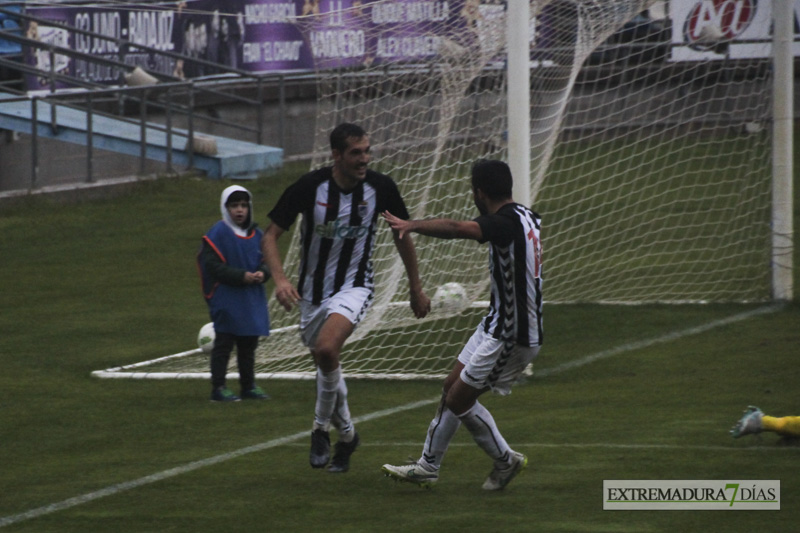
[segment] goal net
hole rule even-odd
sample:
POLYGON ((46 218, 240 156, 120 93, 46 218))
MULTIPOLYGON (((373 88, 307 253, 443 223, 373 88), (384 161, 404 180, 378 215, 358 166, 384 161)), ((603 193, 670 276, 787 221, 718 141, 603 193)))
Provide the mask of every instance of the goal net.
MULTIPOLYGON (((516 109, 507 103, 506 13, 503 1, 414 2, 397 0, 355 3, 337 13, 312 14, 297 19, 318 62, 318 119, 313 167, 330 164, 328 134, 340 121, 356 122, 368 130, 373 150, 372 168, 394 177, 414 218, 440 216, 466 220, 476 217, 469 184, 470 165, 479 158, 507 159, 508 113, 530 113, 531 176, 514 176, 529 181, 533 209, 543 217, 544 289, 546 303, 743 302, 769 300, 771 116, 770 60, 734 59, 726 53, 725 35, 697 42, 715 56, 695 61, 673 61, 667 18, 636 25, 653 2, 645 0, 535 0, 531 2, 531 109, 516 109), (347 67, 328 68, 334 57, 352 57, 347 67), (330 30, 330 17, 339 17, 341 31, 330 30)), ((427 319, 415 319, 409 307, 407 279, 387 226, 380 229, 373 257, 376 289, 374 304, 345 347, 341 364, 348 377, 439 378, 447 374, 454 358, 485 311, 488 297, 487 248, 474 242, 415 237, 420 274, 435 307, 427 319), (439 301, 435 294, 440 286, 454 282, 464 287, 466 302, 439 301)), ((314 364, 299 340, 297 312, 286 312, 274 299, 269 303, 274 333, 259 344, 256 369, 262 377, 313 377, 314 364)), ((205 375, 208 359, 195 351, 123 368, 120 373, 145 377, 205 375)), ((295 281, 299 259, 299 232, 295 230, 284 268, 295 281)))

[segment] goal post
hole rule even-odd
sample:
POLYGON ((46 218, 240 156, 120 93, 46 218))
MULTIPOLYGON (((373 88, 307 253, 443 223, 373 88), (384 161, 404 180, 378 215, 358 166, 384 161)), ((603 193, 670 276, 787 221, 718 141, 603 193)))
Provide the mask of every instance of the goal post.
MULTIPOLYGON (((545 303, 670 303, 755 302, 792 298, 791 73, 784 77, 775 61, 791 62, 791 27, 787 42, 753 41, 767 52, 737 58, 726 36, 693 26, 698 19, 670 26, 669 19, 649 21, 646 32, 636 22, 653 0, 534 0, 528 3, 467 0, 423 3, 443 7, 422 23, 410 0, 346 3, 335 19, 360 39, 346 49, 352 61, 331 69, 330 58, 341 44, 325 25, 329 12, 297 19, 317 59, 317 121, 312 168, 329 163, 328 133, 341 121, 358 122, 369 133, 373 150, 372 167, 394 177, 414 218, 438 216, 469 220, 477 215, 468 186, 471 163, 480 158, 503 159, 513 168, 516 200, 531 205, 543 217, 545 303), (669 32, 691 38, 691 61, 675 53, 682 46, 663 37, 669 32)), ((376 291, 373 307, 346 344, 341 366, 348 377, 399 379, 441 378, 448 373, 454 357, 485 312, 489 291, 486 248, 473 242, 415 237, 420 273, 428 295, 450 282, 461 285, 471 305, 435 308, 424 320, 415 319, 408 305, 408 286, 387 226, 377 232, 373 257, 376 291)), ((274 334, 259 343, 256 369, 260 377, 314 378, 314 364, 297 335, 298 312, 285 312, 274 300, 269 301, 274 334)), ((187 356, 165 358, 150 367, 139 363, 129 371, 137 376, 207 376, 207 358, 195 350, 187 356)), ((294 228, 284 270, 296 279, 299 262, 299 232, 294 228)))
POLYGON ((508 129, 508 162, 514 181, 513 195, 516 201, 524 205, 531 205, 530 175, 531 163, 531 151, 530 98, 530 47, 529 43, 531 12, 529 2, 511 2, 507 5, 506 28, 507 37, 508 91, 507 101, 508 129))
POLYGON ((793 97, 794 63, 792 48, 794 37, 794 2, 787 0, 774 0, 773 5, 774 34, 773 41, 774 71, 775 70, 773 116, 773 165, 772 224, 773 228, 772 247, 772 299, 789 301, 793 299, 793 266, 794 244, 793 211, 793 130, 794 110, 793 97))

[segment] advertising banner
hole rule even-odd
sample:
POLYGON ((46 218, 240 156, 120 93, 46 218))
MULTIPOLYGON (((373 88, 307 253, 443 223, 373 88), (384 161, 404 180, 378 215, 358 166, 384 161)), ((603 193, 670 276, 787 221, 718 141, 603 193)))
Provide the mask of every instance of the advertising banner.
MULTIPOLYGON (((504 9, 501 3, 492 1, 483 6, 476 0, 425 1, 413 0, 382 1, 368 0, 193 0, 164 6, 155 4, 75 5, 60 4, 26 8, 28 14, 98 34, 128 41, 133 45, 142 45, 250 72, 290 71, 359 66, 399 60, 419 60, 437 55, 441 31, 431 31, 445 24, 456 41, 467 36, 471 10, 504 9)), ((26 35, 31 38, 95 56, 122 62, 131 67, 139 66, 150 72, 185 79, 217 74, 212 66, 168 57, 130 46, 119 46, 113 42, 41 23, 30 23, 26 35)), ((111 84, 118 83, 125 70, 55 54, 56 71, 89 81, 111 84)), ((42 70, 50 70, 51 54, 42 50, 27 49, 26 61, 42 70)), ((39 88, 45 80, 29 79, 29 89, 39 88)))
MULTIPOLYGON (((670 5, 670 15, 672 19, 672 43, 680 46, 673 46, 671 58, 674 61, 692 61, 730 58, 734 59, 751 58, 765 58, 771 55, 772 2, 764 0, 671 0, 670 5)), ((800 55, 800 38, 798 20, 800 13, 800 0, 794 0, 794 24, 795 32, 793 50, 795 56, 800 55)))

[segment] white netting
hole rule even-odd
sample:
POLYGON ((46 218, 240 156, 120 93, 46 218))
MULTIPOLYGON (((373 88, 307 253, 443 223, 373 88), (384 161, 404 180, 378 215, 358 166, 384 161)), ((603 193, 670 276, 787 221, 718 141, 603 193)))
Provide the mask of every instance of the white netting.
MULTIPOLYGON (((669 62, 669 45, 634 39, 623 47, 599 46, 652 2, 644 1, 541 0, 531 2, 532 52, 531 109, 512 110, 531 113, 531 195, 534 209, 543 216, 545 299, 549 302, 755 301, 769 299, 770 83, 769 61, 720 59, 686 63, 669 62)), ((319 20, 309 16, 299 21, 320 57, 316 153, 329 154, 328 133, 341 121, 357 122, 369 132, 374 153, 372 167, 395 178, 413 217, 439 216, 466 219, 476 216, 469 187, 469 167, 477 158, 506 158, 507 118, 505 55, 505 9, 501 2, 416 2, 448 6, 447 16, 435 24, 393 22, 389 28, 360 22, 377 19, 372 10, 414 2, 376 2, 340 13, 344 27, 383 32, 381 40, 367 34, 359 62, 346 69, 324 69, 331 44, 315 33, 319 20), (392 50, 421 54, 413 60, 391 61, 392 50), (424 55, 433 46, 436 56, 424 55)), ((428 295, 447 282, 459 282, 477 305, 452 317, 437 311, 424 320, 415 320, 409 308, 405 273, 387 228, 380 232, 375 254, 376 302, 345 348, 342 365, 349 376, 427 377, 444 375, 483 311, 488 294, 487 249, 473 242, 415 237, 421 275, 428 295)), ((259 348, 258 371, 264 375, 312 375, 314 366, 296 331, 297 313, 287 313, 273 300, 270 305, 275 333, 259 348)), ((296 280, 299 253, 296 233, 285 263, 287 273, 296 280)), ((186 372, 173 362, 159 372, 186 372)), ((325 154, 314 161, 312 167, 329 164, 325 154)), ((197 358, 196 370, 205 370, 205 358, 197 358)))

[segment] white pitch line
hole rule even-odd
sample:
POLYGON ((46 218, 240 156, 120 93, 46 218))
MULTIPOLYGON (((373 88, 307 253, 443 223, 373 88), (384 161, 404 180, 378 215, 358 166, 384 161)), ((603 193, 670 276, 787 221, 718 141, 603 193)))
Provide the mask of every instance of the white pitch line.
POLYGON ((756 316, 775 312, 783 308, 783 304, 776 304, 733 315, 722 319, 712 321, 702 325, 681 330, 658 337, 640 341, 624 344, 617 347, 592 354, 582 358, 567 362, 552 368, 538 370, 534 370, 534 378, 538 378, 556 375, 575 368, 584 366, 590 363, 626 352, 646 348, 654 345, 673 341, 685 337, 709 331, 716 328, 745 320, 756 316))
MULTIPOLYGON (((0 527, 6 526, 91 502, 95 500, 123 492, 224 462, 249 454, 288 444, 300 439, 309 437, 310 431, 304 431, 208 458, 133 480, 110 486, 103 489, 37 508, 15 515, 0 518, 0 527)), ((393 415, 408 410, 437 403, 441 397, 418 401, 396 407, 374 412, 360 417, 355 417, 353 421, 358 423, 393 415)))
MULTIPOLYGON (((0 527, 6 526, 74 507, 136 488, 211 466, 249 454, 288 444, 308 436, 309 431, 304 431, 198 461, 126 482, 109 486, 105 488, 55 503, 32 509, 22 513, 0 518, 0 527)), ((535 377, 544 377, 558 374, 612 356, 693 335, 759 315, 774 312, 782 308, 782 305, 771 305, 710 322, 704 325, 686 329, 652 339, 626 344, 613 349, 603 351, 548 369, 539 370, 535 373, 535 377)), ((356 417, 353 422, 359 423, 381 418, 439 402, 441 397, 418 401, 356 417)), ((606 444, 605 447, 626 448, 636 447, 639 445, 620 445, 606 444)), ((553 444, 539 446, 586 447, 593 445, 566 445, 553 444)), ((729 450, 721 446, 720 449, 729 450)))
POLYGON ((516 447, 547 448, 557 448, 561 449, 565 448, 586 449, 596 448, 611 449, 638 450, 680 450, 740 452, 745 451, 756 451, 760 452, 771 451, 791 451, 800 452, 800 447, 796 446, 731 446, 709 445, 679 445, 657 444, 627 444, 605 443, 564 443, 560 444, 548 443, 528 443, 514 446, 516 447))
MULTIPOLYGON (((742 452, 746 451, 767 452, 771 451, 792 452, 800 452, 800 445, 772 446, 759 445, 741 446, 660 444, 629 444, 607 443, 514 443, 514 449, 532 448, 575 449, 611 449, 634 450, 680 450, 742 452)), ((359 447, 422 447, 422 442, 371 442, 359 444, 359 447)), ((475 447, 474 442, 461 442, 459 443, 451 443, 448 447, 475 447)), ((304 447, 308 445, 294 442, 287 445, 293 447, 304 447)))

